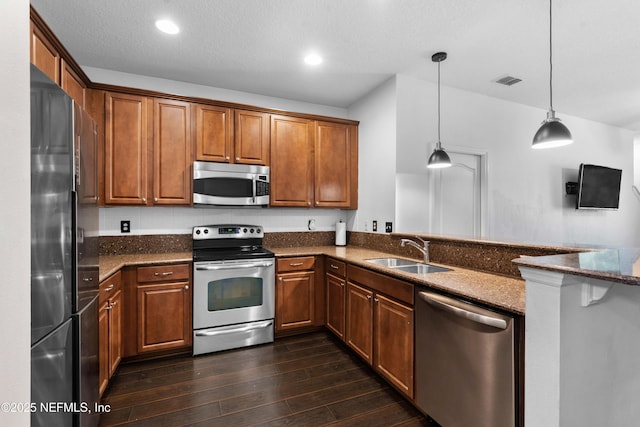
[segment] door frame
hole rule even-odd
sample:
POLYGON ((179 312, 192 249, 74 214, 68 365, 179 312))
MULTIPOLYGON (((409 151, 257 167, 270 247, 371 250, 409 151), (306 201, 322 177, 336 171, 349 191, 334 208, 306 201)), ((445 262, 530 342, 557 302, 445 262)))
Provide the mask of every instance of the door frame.
MULTIPOLYGON (((474 235, 468 237, 480 238, 488 235, 488 183, 489 161, 488 150, 471 147, 447 144, 444 148, 447 153, 453 153, 467 155, 474 155, 480 157, 480 170, 479 174, 480 186, 480 191, 478 203, 480 204, 480 213, 479 230, 475 230, 474 235)), ((441 185, 441 179, 442 169, 428 169, 429 183, 429 230, 433 233, 435 228, 434 217, 433 213, 437 206, 435 198, 437 186, 441 185)), ((435 142, 431 148, 435 148, 435 142)), ((442 220, 442 214, 438 217, 442 220)), ((474 229, 478 227, 474 226, 474 229)))

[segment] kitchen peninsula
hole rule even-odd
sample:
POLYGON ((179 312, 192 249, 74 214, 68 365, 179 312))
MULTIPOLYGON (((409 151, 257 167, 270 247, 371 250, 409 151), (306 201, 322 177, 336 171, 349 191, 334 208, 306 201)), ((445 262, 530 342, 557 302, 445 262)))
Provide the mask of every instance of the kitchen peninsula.
POLYGON ((525 373, 526 426, 594 426, 607 425, 624 426, 637 425, 640 414, 637 398, 640 388, 640 376, 637 372, 637 362, 640 349, 640 263, 640 249, 608 249, 600 251, 517 259, 513 262, 518 265, 526 282, 526 332, 525 373))

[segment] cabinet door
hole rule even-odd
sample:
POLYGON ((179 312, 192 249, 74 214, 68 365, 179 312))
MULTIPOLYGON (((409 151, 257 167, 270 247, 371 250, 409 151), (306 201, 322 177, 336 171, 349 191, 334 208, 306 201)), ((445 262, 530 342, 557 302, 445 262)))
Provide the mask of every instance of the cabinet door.
POLYGON ((190 115, 190 104, 185 102, 162 99, 154 99, 154 110, 153 121, 154 125, 153 168, 153 204, 160 205, 189 205, 191 201, 191 142, 190 115))
POLYGON ((414 344, 413 334, 414 330, 414 313, 412 308, 398 303, 379 294, 375 294, 375 301, 374 368, 408 397, 413 398, 414 344))
POLYGON ((111 377, 115 372, 122 358, 122 340, 123 302, 123 295, 121 291, 118 291, 113 297, 110 302, 109 317, 109 377, 111 377))
POLYGON ((152 285, 138 285, 137 289, 138 353, 190 346, 192 339, 191 316, 191 296, 188 282, 175 282, 152 285))
POLYGON ((269 114, 243 110, 236 110, 234 131, 235 139, 235 163, 265 165, 269 165, 269 114))
POLYGON ((315 190, 314 197, 316 207, 350 208, 352 199, 351 195, 352 187, 352 132, 355 132, 355 128, 349 125, 325 122, 318 122, 316 126, 314 160, 315 165, 314 169, 315 173, 314 185, 315 190))
POLYGON ((314 272, 305 272, 279 274, 276 285, 276 331, 280 331, 311 326, 315 325, 315 295, 314 272))
POLYGON ((147 204, 148 180, 148 137, 150 132, 148 127, 152 119, 149 115, 148 102, 147 98, 140 96, 115 93, 105 93, 105 204, 118 204, 143 205, 147 204))
POLYGON ((348 345, 370 364, 373 362, 372 357, 373 349, 372 345, 373 335, 373 292, 349 282, 347 285, 346 334, 346 340, 348 345))
POLYGON ((99 392, 101 396, 107 386, 110 377, 109 372, 109 320, 108 316, 109 308, 109 302, 107 301, 100 305, 98 320, 99 354, 99 392))
POLYGON ((271 122, 270 159, 271 165, 270 206, 309 207, 313 196, 313 122, 305 119, 285 116, 271 115, 271 122))
POLYGON ((326 281, 327 303, 327 316, 326 327, 330 330, 343 341, 345 340, 345 301, 346 291, 345 280, 330 274, 326 274, 326 281))
POLYGON ((56 83, 60 85, 60 55, 54 46, 40 30, 40 29, 31 22, 31 26, 30 61, 56 83))
POLYGON ((86 87, 80 78, 64 59, 61 59, 61 87, 75 102, 83 108, 85 107, 85 91, 86 87))
POLYGON ((193 108, 195 109, 196 137, 196 160, 201 161, 226 162, 231 162, 233 134, 232 121, 232 110, 228 108, 206 105, 196 104, 193 108))

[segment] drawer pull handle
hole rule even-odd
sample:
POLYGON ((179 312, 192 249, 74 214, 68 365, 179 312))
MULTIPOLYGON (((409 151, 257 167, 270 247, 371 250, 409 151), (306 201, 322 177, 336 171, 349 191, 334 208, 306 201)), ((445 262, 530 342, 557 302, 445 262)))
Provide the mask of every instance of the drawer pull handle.
POLYGON ((154 276, 164 276, 162 277, 166 276, 173 275, 173 272, 171 271, 167 272, 161 272, 163 273, 156 272, 155 271, 154 276))
POLYGON ((331 264, 330 267, 331 268, 337 270, 339 269, 339 267, 335 265, 331 264))
POLYGON ((114 285, 115 284, 112 284, 105 289, 106 292, 110 292, 112 289, 113 291, 114 285))
POLYGON ((299 263, 290 263, 291 268, 292 267, 296 267, 301 266, 304 264, 301 262, 297 262, 299 263))
POLYGON ((82 279, 85 282, 92 282, 93 280, 93 278, 91 277, 86 277, 82 279))

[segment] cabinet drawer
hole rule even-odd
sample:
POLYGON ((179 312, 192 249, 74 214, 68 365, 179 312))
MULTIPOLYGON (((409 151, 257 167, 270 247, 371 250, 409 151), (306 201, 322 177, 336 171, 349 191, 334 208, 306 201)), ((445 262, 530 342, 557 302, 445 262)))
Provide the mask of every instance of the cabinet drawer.
POLYGON ((412 284, 386 275, 375 272, 349 264, 348 269, 348 276, 349 280, 363 285, 378 292, 380 292, 413 306, 414 302, 414 289, 412 284))
POLYGON ((277 259, 277 272, 279 273, 292 271, 296 271, 309 270, 314 269, 315 261, 315 256, 309 256, 307 257, 299 257, 281 258, 277 259))
POLYGON ((113 297, 117 292, 121 290, 122 284, 121 272, 119 271, 100 283, 99 288, 99 305, 101 305, 106 301, 113 297))
POLYGON ((142 267, 137 268, 137 279, 138 283, 182 280, 188 280, 190 277, 190 264, 168 264, 170 265, 165 265, 142 267))
POLYGON ((344 262, 340 261, 330 258, 328 258, 327 261, 326 271, 337 276, 344 278, 346 273, 346 265, 344 262))

